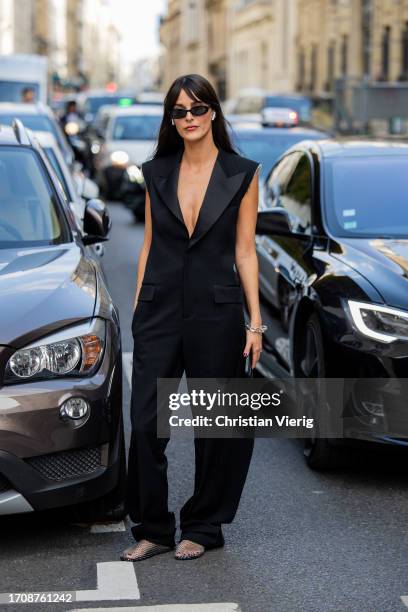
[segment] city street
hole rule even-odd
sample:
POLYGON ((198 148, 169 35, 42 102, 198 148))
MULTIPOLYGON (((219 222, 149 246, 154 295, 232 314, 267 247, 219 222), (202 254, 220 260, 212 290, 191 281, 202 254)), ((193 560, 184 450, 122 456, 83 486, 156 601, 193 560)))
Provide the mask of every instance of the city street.
MULTIPOLYGON (((68 603, 0 604, 0 610, 36 610, 136 609, 169 612, 237 612, 365 612, 395 612, 408 608, 407 527, 408 472, 399 458, 379 459, 366 453, 356 453, 352 468, 330 473, 316 473, 305 467, 300 440, 257 439, 247 481, 235 522, 224 526, 225 548, 207 552, 203 558, 185 563, 176 562, 171 552, 135 564, 119 561, 119 554, 132 542, 128 522, 94 527, 70 524, 61 512, 2 517, 0 525, 0 593, 50 591, 75 592, 78 600, 68 603)), ((120 203, 108 205, 113 222, 109 241, 105 243, 103 262, 113 300, 119 308, 123 350, 124 411, 127 446, 130 434, 129 410, 132 339, 130 328, 136 281, 136 262, 143 234, 143 224, 133 224, 133 217, 120 203)), ((170 506, 176 513, 190 494, 193 486, 194 458, 192 441, 172 440, 168 446, 170 506)))

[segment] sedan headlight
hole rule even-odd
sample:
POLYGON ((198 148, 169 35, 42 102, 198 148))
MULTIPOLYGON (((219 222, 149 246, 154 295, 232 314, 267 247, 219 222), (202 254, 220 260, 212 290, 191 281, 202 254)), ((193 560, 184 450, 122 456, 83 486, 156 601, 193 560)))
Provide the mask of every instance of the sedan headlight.
POLYGON ((81 377, 93 374, 99 366, 104 352, 106 333, 106 324, 103 319, 95 318, 87 322, 67 328, 20 349, 11 356, 6 365, 4 382, 9 384, 40 379, 49 379, 62 377, 67 375, 81 377))
POLYGON ((129 155, 124 151, 115 151, 110 154, 110 159, 113 165, 120 166, 125 166, 128 164, 129 160, 129 155))
POLYGON ((352 300, 348 300, 349 310, 353 321, 359 332, 368 337, 386 343, 390 343, 397 340, 408 340, 408 311, 405 311, 390 307, 356 301, 352 300))
POLYGON ((142 173, 139 167, 133 164, 129 166, 128 165, 127 171, 126 169, 130 182, 135 183, 136 181, 139 185, 144 183, 144 178, 142 173))

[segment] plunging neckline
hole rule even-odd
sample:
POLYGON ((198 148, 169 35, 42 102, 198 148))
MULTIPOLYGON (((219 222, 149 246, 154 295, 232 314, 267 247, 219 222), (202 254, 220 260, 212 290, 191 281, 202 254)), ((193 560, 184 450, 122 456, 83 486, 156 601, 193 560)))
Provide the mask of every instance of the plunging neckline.
POLYGON ((219 149, 213 165, 209 180, 208 181, 201 204, 198 210, 197 220, 194 226, 191 234, 189 234, 188 228, 186 223, 179 199, 178 195, 178 191, 180 172, 182 157, 178 163, 178 168, 176 180, 176 197, 180 212, 183 223, 188 235, 190 241, 193 236, 197 227, 200 218, 201 212, 207 196, 210 184, 212 180, 214 174, 215 168, 218 162, 220 154, 220 149, 219 149))

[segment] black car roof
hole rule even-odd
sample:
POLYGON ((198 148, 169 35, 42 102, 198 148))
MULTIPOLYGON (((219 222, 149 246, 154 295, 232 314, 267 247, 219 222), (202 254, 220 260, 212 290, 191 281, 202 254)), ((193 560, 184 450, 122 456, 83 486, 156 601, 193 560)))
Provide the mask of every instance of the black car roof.
POLYGON ((389 155, 400 155, 404 156, 408 155, 408 143, 384 140, 358 140, 349 138, 337 140, 331 139, 318 140, 310 143, 310 147, 318 148, 320 153, 323 158, 335 158, 380 156, 389 155))
MULTIPOLYGON (((232 131, 241 136, 246 136, 266 138, 271 135, 278 136, 295 136, 304 135, 305 139, 311 136, 321 135, 323 139, 327 136, 327 132, 314 128, 298 126, 289 128, 277 127, 266 127, 255 125, 254 127, 247 125, 241 127, 237 121, 237 124, 231 123, 232 131)), ((242 123, 246 123, 244 119, 242 123)))

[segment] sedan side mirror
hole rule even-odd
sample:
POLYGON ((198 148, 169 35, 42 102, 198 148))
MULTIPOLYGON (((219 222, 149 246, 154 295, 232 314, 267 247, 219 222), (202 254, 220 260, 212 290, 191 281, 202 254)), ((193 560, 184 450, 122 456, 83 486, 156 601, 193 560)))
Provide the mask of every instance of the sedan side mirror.
POLYGON ((288 214, 286 210, 280 207, 277 207, 272 209, 260 210, 258 213, 256 227, 256 234, 263 235, 273 235, 280 234, 287 235, 292 234, 292 232, 288 214))
POLYGON ((112 226, 112 222, 107 208, 104 202, 98 199, 92 199, 87 202, 85 209, 83 226, 84 230, 83 242, 87 245, 94 244, 99 242, 109 240, 108 235, 112 226))

